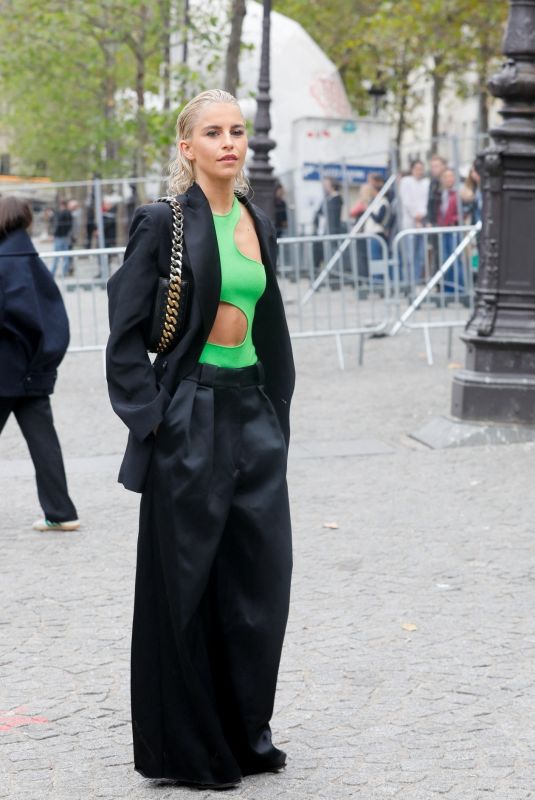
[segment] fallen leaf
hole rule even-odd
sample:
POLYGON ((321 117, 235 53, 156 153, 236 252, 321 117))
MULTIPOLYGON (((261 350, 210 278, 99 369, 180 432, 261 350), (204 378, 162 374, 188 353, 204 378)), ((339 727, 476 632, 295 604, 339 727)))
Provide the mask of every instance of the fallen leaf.
POLYGON ((450 362, 448 365, 448 369, 460 369, 462 366, 462 364, 457 362, 450 362))
POLYGON ((417 630, 417 626, 413 623, 403 623, 401 626, 403 630, 411 632, 417 630))
POLYGON ((338 529, 339 527, 337 523, 335 522, 326 522, 323 524, 323 528, 332 529, 338 529))

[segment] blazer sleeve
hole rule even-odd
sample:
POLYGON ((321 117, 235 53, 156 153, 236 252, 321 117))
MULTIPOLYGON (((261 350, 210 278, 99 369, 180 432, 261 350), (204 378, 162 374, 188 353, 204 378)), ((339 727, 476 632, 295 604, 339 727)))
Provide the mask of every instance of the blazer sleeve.
POLYGON ((136 212, 133 219, 123 264, 108 282, 110 334, 106 351, 106 368, 109 396, 114 410, 140 442, 146 439, 161 421, 171 397, 163 385, 158 384, 146 347, 145 335, 150 319, 158 281, 158 256, 161 218, 154 211, 152 206, 142 206, 136 212))

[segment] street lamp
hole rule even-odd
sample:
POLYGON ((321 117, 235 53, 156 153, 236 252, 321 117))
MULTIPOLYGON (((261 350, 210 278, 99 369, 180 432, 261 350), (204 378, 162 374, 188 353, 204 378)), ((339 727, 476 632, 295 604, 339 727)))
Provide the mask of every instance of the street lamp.
POLYGON ((510 0, 509 16, 502 48, 507 58, 501 70, 489 80, 490 93, 505 100, 501 112, 504 122, 490 131, 493 143, 478 157, 483 193, 483 221, 480 267, 475 297, 475 310, 462 337, 467 347, 466 368, 454 376, 452 394, 452 415, 464 420, 486 420, 511 423, 535 423, 535 0, 510 0))
POLYGON ((271 127, 270 110, 270 28, 271 0, 264 0, 263 7, 262 40, 261 49, 260 70, 257 99, 257 109, 254 124, 254 134, 248 143, 254 154, 249 164, 249 177, 254 193, 254 201, 267 214, 270 219, 274 220, 274 203, 275 179, 273 175, 273 168, 269 162, 269 153, 276 145, 275 141, 269 137, 271 127))

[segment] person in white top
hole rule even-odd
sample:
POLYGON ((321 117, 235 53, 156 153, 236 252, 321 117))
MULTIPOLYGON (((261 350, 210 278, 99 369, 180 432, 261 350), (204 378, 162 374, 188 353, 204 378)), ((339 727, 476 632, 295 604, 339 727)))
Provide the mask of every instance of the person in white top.
MULTIPOLYGON (((426 215, 429 190, 429 179, 425 177, 423 161, 416 160, 411 163, 410 175, 402 177, 399 184, 399 195, 401 211, 400 218, 400 230, 423 227, 426 215)), ((405 237, 404 259, 409 271, 409 277, 416 283, 421 282, 424 278, 425 261, 424 254, 424 236, 416 235, 405 237)))

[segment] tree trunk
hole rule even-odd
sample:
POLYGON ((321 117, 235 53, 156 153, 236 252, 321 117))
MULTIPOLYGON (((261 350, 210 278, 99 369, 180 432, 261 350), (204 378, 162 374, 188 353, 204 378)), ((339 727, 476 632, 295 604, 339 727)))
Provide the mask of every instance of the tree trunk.
MULTIPOLYGON (((161 49, 161 53, 162 63, 161 67, 162 83, 162 103, 165 119, 171 111, 171 37, 172 21, 171 0, 160 0, 161 49)), ((160 158, 162 166, 161 173, 165 173, 168 164, 171 158, 172 149, 170 145, 164 144, 160 150, 160 158)))
POLYGON ((136 77, 135 81, 137 108, 137 137, 136 160, 136 177, 143 177, 146 173, 146 151, 148 135, 145 113, 145 77, 146 73, 145 36, 147 17, 147 7, 143 4, 140 9, 140 25, 139 38, 134 52, 136 67, 136 77))
POLYGON ((171 4, 170 0, 160 0, 161 47, 162 67, 162 89, 163 111, 169 111, 171 107, 171 27, 172 23, 171 16, 171 4))
POLYGON ((402 169, 401 160, 401 146, 406 124, 406 113, 409 94, 409 86, 406 79, 401 82, 400 91, 398 97, 399 97, 397 113, 397 119, 395 143, 396 149, 396 157, 399 171, 402 169))
POLYGON ((137 142, 136 167, 137 177, 144 177, 146 169, 147 127, 145 113, 145 60, 141 51, 136 59, 136 88, 137 110, 137 142))
POLYGON ((483 31, 480 43, 479 53, 477 61, 478 85, 478 121, 477 134, 482 135, 487 134, 489 126, 489 95, 487 87, 487 83, 490 64, 495 54, 489 42, 489 36, 487 31, 483 31))
POLYGON ((118 157, 118 144, 112 132, 115 120, 116 106, 115 98, 117 89, 115 74, 115 47, 113 43, 99 39, 98 43, 103 53, 104 67, 102 78, 102 91, 104 111, 104 117, 106 124, 106 129, 104 146, 105 158, 105 162, 115 162, 118 157))
POLYGON ((437 73, 438 60, 435 57, 435 68, 432 74, 432 109, 431 132, 431 152, 435 153, 437 149, 437 141, 439 134, 440 110, 440 104, 444 87, 444 77, 437 73))
POLYGON ((226 60, 224 88, 233 95, 236 94, 239 82, 239 61, 243 23, 246 12, 246 0, 231 0, 231 27, 226 56, 226 60))
POLYGON ((489 123, 488 96, 487 88, 482 86, 479 91, 478 98, 478 132, 480 135, 488 133, 489 123))

